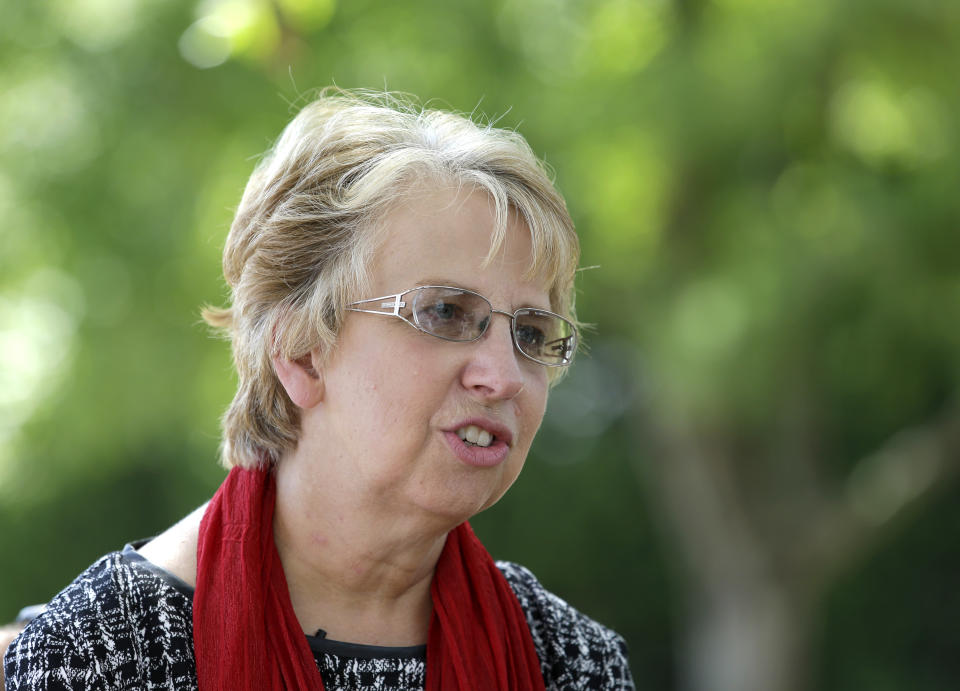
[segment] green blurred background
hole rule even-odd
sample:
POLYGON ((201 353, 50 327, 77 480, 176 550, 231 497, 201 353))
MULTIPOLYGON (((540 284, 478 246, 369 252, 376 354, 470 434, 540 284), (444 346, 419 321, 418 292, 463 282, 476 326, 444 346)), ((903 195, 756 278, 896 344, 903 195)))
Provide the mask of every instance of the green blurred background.
POLYGON ((210 496, 223 476, 216 462, 219 417, 235 387, 227 347, 199 324, 199 305, 226 299, 218 258, 234 207, 255 161, 313 89, 329 84, 411 92, 427 102, 516 126, 553 168, 581 234, 585 270, 579 281, 579 317, 594 324, 587 353, 552 395, 548 416, 520 481, 501 503, 474 522, 494 556, 526 563, 549 588, 626 636, 638 688, 724 691, 826 689, 957 689, 960 685, 956 622, 960 620, 960 494, 955 478, 960 452, 960 168, 960 4, 949 0, 502 0, 379 2, 356 0, 0 0, 0 620, 50 597, 99 555, 162 529, 210 496))

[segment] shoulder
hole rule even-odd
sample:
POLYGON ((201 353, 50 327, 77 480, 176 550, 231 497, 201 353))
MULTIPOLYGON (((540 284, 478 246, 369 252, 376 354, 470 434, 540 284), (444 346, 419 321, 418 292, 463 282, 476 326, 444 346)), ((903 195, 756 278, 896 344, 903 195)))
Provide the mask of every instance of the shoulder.
POLYGON ((196 559, 200 524, 207 506, 205 503, 159 535, 137 549, 139 553, 153 564, 157 565, 167 572, 174 575, 191 587, 195 586, 197 565, 196 559))
POLYGON ((150 667, 151 658, 163 655, 162 647, 171 643, 170 658, 184 657, 188 651, 192 660, 192 649, 177 651, 176 640, 192 642, 192 625, 189 598, 145 566, 146 562, 131 550, 107 554, 82 573, 50 602, 45 612, 36 618, 13 643, 4 660, 8 690, 146 688, 138 685, 150 667))
POLYGON ((5 673, 8 689, 77 689, 98 688, 92 672, 95 656, 95 641, 86 634, 98 621, 97 611, 102 612, 108 600, 117 598, 112 579, 117 553, 103 557, 81 574, 66 588, 51 601, 45 611, 30 623, 24 631, 12 644, 5 657, 5 673))
POLYGON ((547 590, 528 569, 515 563, 499 561, 497 565, 510 585, 526 615, 536 649, 541 661, 541 667, 547 689, 597 689, 621 691, 633 690, 634 686, 627 659, 626 643, 618 634, 581 613, 565 601, 547 590))

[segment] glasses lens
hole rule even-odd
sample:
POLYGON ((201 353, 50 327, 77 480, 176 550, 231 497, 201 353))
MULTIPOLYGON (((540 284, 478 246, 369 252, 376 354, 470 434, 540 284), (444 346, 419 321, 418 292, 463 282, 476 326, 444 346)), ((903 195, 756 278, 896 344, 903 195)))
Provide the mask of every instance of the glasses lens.
POLYGON ((414 322, 425 331, 435 336, 452 341, 472 341, 480 337, 485 330, 491 315, 491 305, 481 296, 467 291, 444 287, 423 287, 416 289, 413 301, 413 314, 414 322))
POLYGON ((568 365, 572 360, 576 347, 576 335, 572 323, 552 313, 534 309, 521 309, 516 313, 514 323, 514 337, 518 348, 530 358, 547 365, 568 365))

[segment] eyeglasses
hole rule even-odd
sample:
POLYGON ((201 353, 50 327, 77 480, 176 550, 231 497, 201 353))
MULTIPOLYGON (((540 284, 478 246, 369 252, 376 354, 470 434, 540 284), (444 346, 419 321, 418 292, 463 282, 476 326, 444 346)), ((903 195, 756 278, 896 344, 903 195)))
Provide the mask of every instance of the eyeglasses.
POLYGON ((521 308, 512 313, 493 309, 492 304, 484 296, 469 290, 446 286, 421 286, 401 293, 352 302, 346 309, 350 311, 398 317, 420 331, 444 340, 456 342, 472 342, 481 338, 486 331, 494 313, 510 317, 513 342, 520 353, 529 359, 549 367, 567 366, 571 363, 577 346, 576 328, 570 321, 559 315, 545 310, 533 308, 521 308), (378 302, 380 309, 362 309, 354 306, 378 302))

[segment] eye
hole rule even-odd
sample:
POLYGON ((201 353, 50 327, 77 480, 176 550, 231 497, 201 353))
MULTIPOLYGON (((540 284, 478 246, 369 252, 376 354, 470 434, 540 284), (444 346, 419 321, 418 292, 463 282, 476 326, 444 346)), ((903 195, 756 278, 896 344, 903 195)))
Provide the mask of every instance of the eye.
POLYGON ((459 305, 452 302, 441 300, 436 300, 431 304, 422 308, 420 312, 420 316, 434 322, 441 322, 462 319, 464 314, 463 308, 459 305))
POLYGON ((462 341, 474 339, 478 334, 474 332, 472 313, 462 304, 463 300, 439 297, 417 307, 416 319, 421 328, 429 333, 445 339, 462 341))
POLYGON ((413 301, 414 317, 417 326, 428 333, 447 340, 460 341, 471 341, 483 334, 483 327, 479 324, 490 316, 489 305, 482 296, 456 288, 437 286, 430 286, 418 289, 413 301))
POLYGON ((531 353, 539 352, 541 350, 545 340, 545 334, 541 329, 529 324, 518 324, 516 328, 516 338, 518 342, 525 351, 531 353))

